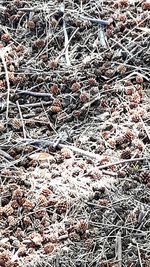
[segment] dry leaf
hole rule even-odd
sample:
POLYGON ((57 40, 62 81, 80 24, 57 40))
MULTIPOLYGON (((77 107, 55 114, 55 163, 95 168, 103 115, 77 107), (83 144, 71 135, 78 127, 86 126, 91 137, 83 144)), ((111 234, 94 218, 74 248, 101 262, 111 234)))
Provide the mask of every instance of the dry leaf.
POLYGON ((35 153, 29 156, 30 159, 35 160, 43 161, 48 160, 52 160, 55 158, 53 156, 46 152, 38 152, 40 153, 35 153))

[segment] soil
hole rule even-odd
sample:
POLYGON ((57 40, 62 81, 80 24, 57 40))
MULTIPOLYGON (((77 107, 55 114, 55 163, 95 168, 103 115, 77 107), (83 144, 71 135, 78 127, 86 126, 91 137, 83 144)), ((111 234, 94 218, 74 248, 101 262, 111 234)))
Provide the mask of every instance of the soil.
POLYGON ((149 1, 131 1, 127 0, 111 1, 63 1, 31 1, 16 0, 12 1, 1 1, 0 6, 0 166, 0 267, 15 267, 20 266, 31 267, 35 266, 84 267, 150 267, 150 164, 149 148, 150 136, 150 99, 149 76, 150 57, 149 48, 150 38, 149 1))

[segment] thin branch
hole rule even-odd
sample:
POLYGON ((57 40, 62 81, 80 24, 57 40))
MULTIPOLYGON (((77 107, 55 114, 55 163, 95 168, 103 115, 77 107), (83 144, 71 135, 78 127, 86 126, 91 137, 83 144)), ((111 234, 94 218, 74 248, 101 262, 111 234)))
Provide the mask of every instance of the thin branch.
POLYGON ((2 60, 2 63, 4 67, 6 80, 7 86, 7 103, 6 114, 6 118, 8 124, 8 120, 9 106, 10 90, 10 85, 8 72, 6 63, 5 59, 5 55, 10 49, 11 48, 7 46, 7 47, 0 48, 0 56, 2 60))
POLYGON ((67 66, 70 66, 71 65, 68 52, 68 42, 69 42, 68 38, 68 34, 67 33, 65 20, 63 18, 63 26, 65 41, 65 49, 64 47, 65 51, 65 56, 67 64, 67 66))
POLYGON ((142 157, 144 158, 140 157, 142 158, 134 158, 118 161, 119 162, 110 163, 103 165, 99 166, 98 168, 100 169, 107 168, 112 166, 124 164, 132 162, 141 161, 146 160, 150 160, 150 157, 142 157))
POLYGON ((20 119, 21 117, 22 127, 23 131, 24 139, 26 139, 26 134, 24 122, 21 110, 20 106, 18 101, 16 101, 17 106, 19 111, 20 119))
POLYGON ((17 89, 16 94, 22 94, 38 97, 48 97, 52 99, 54 99, 53 95, 50 93, 35 92, 32 91, 18 90, 17 89))

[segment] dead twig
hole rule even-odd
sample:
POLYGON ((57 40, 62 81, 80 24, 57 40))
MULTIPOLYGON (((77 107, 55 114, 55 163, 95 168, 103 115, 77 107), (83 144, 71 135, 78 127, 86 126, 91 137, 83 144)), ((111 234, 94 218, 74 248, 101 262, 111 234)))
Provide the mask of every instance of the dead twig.
POLYGON ((20 106, 18 101, 16 101, 17 106, 19 111, 19 114, 21 119, 23 132, 24 138, 26 138, 26 134, 24 122, 21 110, 20 106))
POLYGON ((139 161, 150 160, 150 157, 145 157, 141 158, 134 158, 123 160, 117 162, 105 164, 98 167, 100 169, 106 168, 117 165, 126 164, 127 163, 139 161))
POLYGON ((22 91, 19 90, 15 92, 17 93, 15 94, 23 94, 31 96, 40 97, 48 97, 52 99, 53 99, 55 98, 51 95, 53 94, 48 93, 36 92, 30 91, 20 90, 22 91))
POLYGON ((121 236, 121 232, 119 231, 116 236, 116 246, 115 251, 116 249, 116 257, 118 261, 119 267, 123 266, 122 265, 121 260, 122 262, 122 247, 121 236))
POLYGON ((6 119, 8 124, 8 120, 9 106, 10 90, 10 85, 8 72, 7 67, 7 65, 5 59, 5 57, 6 53, 10 51, 11 47, 10 49, 10 46, 5 47, 1 48, 0 49, 0 55, 2 62, 2 63, 4 67, 6 80, 7 88, 7 102, 6 115, 6 119))

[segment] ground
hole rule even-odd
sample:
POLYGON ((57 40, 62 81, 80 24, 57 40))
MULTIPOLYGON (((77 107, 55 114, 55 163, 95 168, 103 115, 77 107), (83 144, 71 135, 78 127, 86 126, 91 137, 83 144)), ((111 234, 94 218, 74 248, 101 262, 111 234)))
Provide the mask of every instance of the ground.
POLYGON ((149 1, 131 1, 127 0, 111 1, 45 1, 31 1, 16 0, 12 1, 1 1, 0 6, 0 128, 0 266, 5 267, 24 266, 28 267, 39 266, 80 267, 150 267, 150 167, 149 163, 150 119, 150 95, 149 80, 150 52, 149 48, 150 38, 149 17, 150 5, 149 1))

